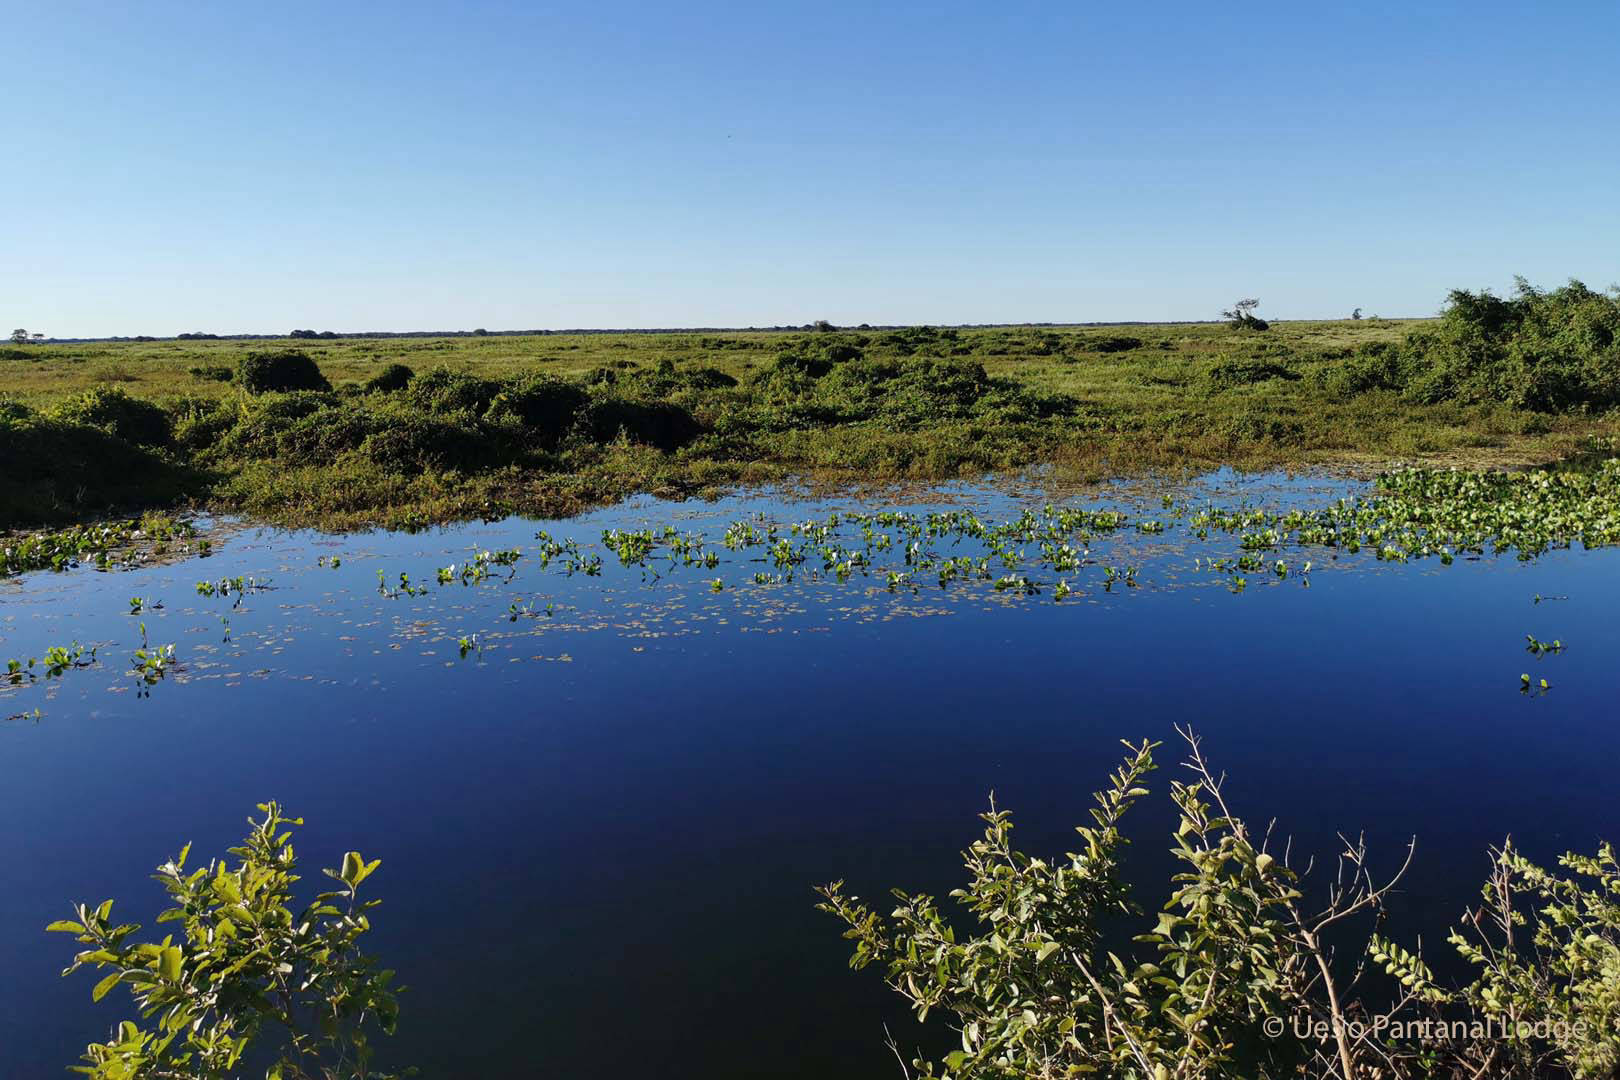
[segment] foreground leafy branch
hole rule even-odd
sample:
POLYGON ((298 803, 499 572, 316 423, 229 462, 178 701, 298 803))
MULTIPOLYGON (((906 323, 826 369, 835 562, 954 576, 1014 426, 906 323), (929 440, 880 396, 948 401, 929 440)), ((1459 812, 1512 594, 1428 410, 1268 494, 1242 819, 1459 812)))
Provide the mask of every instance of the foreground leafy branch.
POLYGON ((122 1021, 107 1042, 90 1044, 77 1071, 100 1080, 228 1077, 248 1058, 270 1062, 267 1080, 384 1080, 391 1075, 371 1070, 370 1027, 392 1034, 397 1016, 392 971, 380 970, 359 948, 359 939, 371 929, 367 913, 381 901, 357 899, 359 886, 380 864, 349 851, 339 869, 322 871, 340 884, 295 911, 291 889, 298 880, 290 827, 303 824, 272 802, 258 805, 261 813, 242 846, 229 849, 238 861, 211 860, 206 867, 185 871, 190 844, 155 873, 174 903, 157 921, 180 923, 180 941, 169 935, 157 942, 130 944, 138 926, 111 922, 111 899, 94 908, 77 904, 75 920, 52 923, 47 930, 74 934, 85 947, 63 974, 88 966, 111 971, 91 991, 97 1002, 120 983, 129 988, 143 1022, 122 1021))
POLYGON ((1157 743, 1133 744, 1079 833, 1079 849, 1051 862, 1015 850, 1010 815, 991 804, 984 835, 963 854, 970 883, 951 894, 974 919, 974 931, 963 935, 930 896, 894 892, 898 904, 886 919, 835 882, 822 888, 820 908, 843 919, 855 969, 880 963, 890 986, 910 1002, 919 1018, 947 1012, 962 1044, 939 1061, 913 1060, 917 1076, 975 1080, 1101 1076, 1151 1080, 1214 1077, 1611 1077, 1620 1063, 1620 872, 1607 845, 1593 858, 1566 856, 1561 864, 1594 882, 1590 887, 1542 870, 1508 847, 1496 852, 1484 902, 1449 939, 1480 971, 1474 983, 1455 989, 1440 986, 1420 954, 1377 935, 1391 895, 1412 861, 1412 844, 1391 874, 1375 875, 1363 840, 1344 840, 1332 877, 1305 895, 1311 864, 1296 872, 1267 835, 1256 836, 1226 802, 1224 778, 1212 771, 1195 736, 1187 732, 1189 779, 1170 785, 1179 818, 1171 851, 1183 865, 1151 931, 1134 937, 1145 957, 1128 959, 1104 948, 1107 919, 1139 914, 1120 877, 1123 814, 1142 796, 1157 743))

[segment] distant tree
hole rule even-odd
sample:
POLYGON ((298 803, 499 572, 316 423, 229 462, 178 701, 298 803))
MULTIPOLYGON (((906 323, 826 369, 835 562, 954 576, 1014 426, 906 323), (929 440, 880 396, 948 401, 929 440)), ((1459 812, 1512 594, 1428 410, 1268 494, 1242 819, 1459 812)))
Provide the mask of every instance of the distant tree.
POLYGON ((1259 299, 1249 298, 1236 301, 1231 309, 1222 311, 1221 315, 1234 329, 1265 330, 1269 328, 1269 323, 1253 314, 1259 303, 1259 299))
POLYGON ((289 337, 296 339, 304 339, 315 338, 317 335, 315 331, 307 329, 296 329, 290 332, 289 337))
POLYGON ((36 332, 31 335, 33 343, 42 343, 46 336, 41 332, 36 332))
POLYGON ((817 320, 813 323, 813 329, 818 332, 830 332, 834 331, 838 328, 825 319, 817 320))
POLYGON ((474 336, 489 336, 489 331, 484 328, 478 328, 472 331, 474 336))
POLYGON ((29 339, 29 332, 23 328, 17 328, 12 331, 11 336, 11 341, 15 344, 25 344, 29 339))
POLYGON ((1353 320, 1362 320, 1361 308, 1357 307, 1353 311, 1349 317, 1353 320))

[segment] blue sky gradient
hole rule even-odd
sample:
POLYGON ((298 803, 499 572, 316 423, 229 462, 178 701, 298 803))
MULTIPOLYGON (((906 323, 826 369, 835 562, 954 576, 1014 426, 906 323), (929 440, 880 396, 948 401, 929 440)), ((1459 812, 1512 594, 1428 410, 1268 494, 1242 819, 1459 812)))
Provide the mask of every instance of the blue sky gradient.
POLYGON ((1274 319, 1433 313, 1453 286, 1509 288, 1516 272, 1549 286, 1574 275, 1602 288, 1620 276, 1620 5, 1609 3, 1376 5, 806 4, 307 4, 245 5, 20 3, 0 2, 11 45, 0 79, 13 155, 1 175, 0 321, 61 336, 320 330, 680 326, 1202 319, 1246 294, 1274 319))

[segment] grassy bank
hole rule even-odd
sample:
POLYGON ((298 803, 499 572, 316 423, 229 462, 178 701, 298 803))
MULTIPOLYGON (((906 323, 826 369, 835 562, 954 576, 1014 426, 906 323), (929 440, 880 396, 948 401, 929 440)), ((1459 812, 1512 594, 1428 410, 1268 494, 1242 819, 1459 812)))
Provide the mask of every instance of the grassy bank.
POLYGON ((1096 327, 609 334, 273 341, 155 341, 28 346, 0 350, 0 456, 12 481, 0 500, 0 522, 9 527, 83 520, 112 512, 203 505, 287 523, 398 525, 514 510, 556 515, 638 491, 685 495, 800 475, 821 482, 946 479, 1045 464, 1072 479, 1216 466, 1382 465, 1399 460, 1522 463, 1556 460, 1618 427, 1610 414, 1464 393, 1419 393, 1385 369, 1412 369, 1410 338, 1444 337, 1448 322, 1280 322, 1263 332, 1212 324, 1096 327), (295 350, 314 364, 311 388, 282 393, 271 389, 295 350), (250 355, 275 353, 263 375, 243 369, 250 355))

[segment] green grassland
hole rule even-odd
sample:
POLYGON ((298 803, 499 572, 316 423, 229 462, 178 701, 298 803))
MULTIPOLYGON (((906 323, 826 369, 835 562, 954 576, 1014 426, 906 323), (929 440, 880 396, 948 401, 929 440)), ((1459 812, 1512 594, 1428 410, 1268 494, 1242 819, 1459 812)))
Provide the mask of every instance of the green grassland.
POLYGON ((0 500, 0 525, 22 527, 163 507, 206 506, 279 522, 341 527, 409 524, 509 511, 560 514, 639 491, 688 496, 792 478, 820 485, 948 479, 1048 465, 1057 479, 1081 481, 1151 472, 1183 473, 1215 466, 1376 468, 1399 461, 1511 464, 1558 460, 1616 429, 1613 414, 1589 409, 1552 411, 1466 394, 1429 401, 1366 377, 1367 363, 1437 323, 1360 321, 1278 323, 1263 332, 1213 324, 1088 327, 582 334, 424 338, 106 342, 0 348, 0 458, 10 481, 0 500), (313 360, 331 389, 250 393, 240 369, 248 355, 297 350, 313 360), (368 384, 393 363, 407 365, 416 377, 403 389, 368 384))

